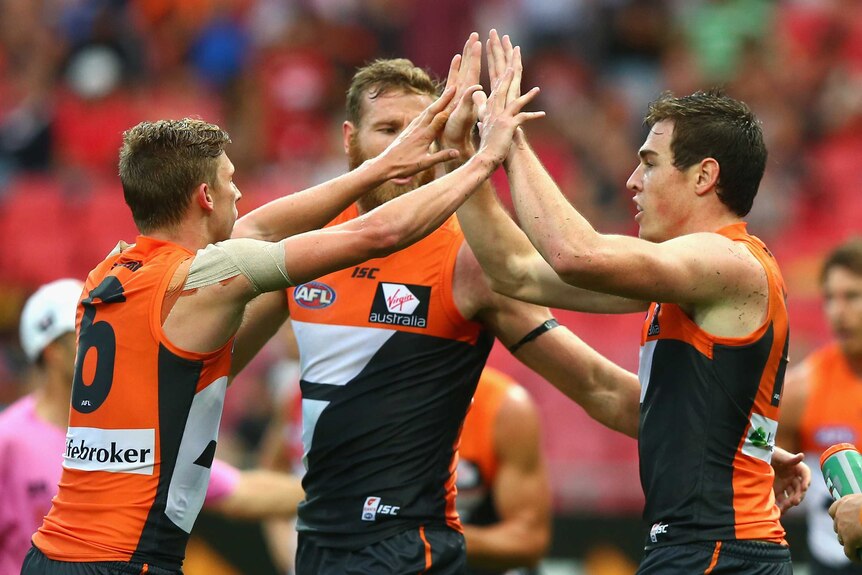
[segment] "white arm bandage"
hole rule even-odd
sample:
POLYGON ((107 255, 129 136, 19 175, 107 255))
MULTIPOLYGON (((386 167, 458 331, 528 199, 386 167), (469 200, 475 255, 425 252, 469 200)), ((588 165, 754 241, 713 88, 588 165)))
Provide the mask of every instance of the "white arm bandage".
POLYGON ((259 293, 284 289, 293 285, 288 275, 284 262, 284 240, 274 243, 247 238, 236 238, 210 245, 198 251, 190 268, 184 289, 189 290, 208 286, 241 274, 245 276, 259 293))

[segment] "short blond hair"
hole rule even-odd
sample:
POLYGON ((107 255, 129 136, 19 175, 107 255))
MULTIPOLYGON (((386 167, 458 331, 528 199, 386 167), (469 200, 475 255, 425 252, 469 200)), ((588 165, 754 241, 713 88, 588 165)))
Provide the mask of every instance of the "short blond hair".
POLYGON ((125 132, 119 155, 119 174, 123 188, 125 200, 141 233, 147 233, 174 225, 180 222, 188 206, 192 191, 201 183, 212 183, 216 180, 217 161, 230 141, 230 135, 218 126, 196 118, 185 118, 181 120, 161 120, 153 122, 142 122, 125 132))

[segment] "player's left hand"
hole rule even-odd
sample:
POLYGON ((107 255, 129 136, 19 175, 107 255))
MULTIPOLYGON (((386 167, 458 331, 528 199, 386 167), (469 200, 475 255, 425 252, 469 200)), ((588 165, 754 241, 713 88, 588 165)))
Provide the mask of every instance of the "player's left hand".
POLYGON ((776 445, 773 452, 771 461, 775 474, 773 487, 777 504, 782 514, 801 503, 810 484, 811 478, 811 471, 808 465, 803 462, 804 457, 802 453, 792 454, 776 445))

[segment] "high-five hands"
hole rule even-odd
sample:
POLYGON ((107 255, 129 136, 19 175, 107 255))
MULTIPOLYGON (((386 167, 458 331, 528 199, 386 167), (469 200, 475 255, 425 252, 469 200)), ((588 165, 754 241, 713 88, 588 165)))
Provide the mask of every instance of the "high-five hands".
POLYGON ((387 178, 408 177, 432 167, 441 162, 453 160, 459 156, 460 150, 448 148, 438 151, 433 151, 432 146, 444 130, 452 110, 450 106, 456 93, 455 88, 446 88, 441 95, 416 117, 380 155, 370 161, 385 162, 387 178))
POLYGON ((441 146, 448 148, 453 148, 460 151, 463 159, 474 151, 472 136, 472 131, 477 121, 477 110, 473 100, 473 95, 481 92, 480 78, 481 66, 481 54, 482 44, 479 40, 479 35, 474 32, 470 36, 465 44, 462 54, 455 55, 452 60, 446 82, 446 89, 454 88, 456 93, 446 109, 451 112, 441 137, 441 146))
POLYGON ((473 97, 474 103, 479 109, 480 152, 495 152, 494 161, 501 164, 508 154, 511 143, 517 129, 528 121, 544 117, 544 111, 530 112, 521 111, 539 94, 539 88, 535 87, 521 96, 521 79, 523 69, 519 47, 513 47, 508 36, 504 36, 502 41, 495 30, 491 30, 488 42, 488 68, 493 89, 486 101, 482 92, 476 92, 473 97))

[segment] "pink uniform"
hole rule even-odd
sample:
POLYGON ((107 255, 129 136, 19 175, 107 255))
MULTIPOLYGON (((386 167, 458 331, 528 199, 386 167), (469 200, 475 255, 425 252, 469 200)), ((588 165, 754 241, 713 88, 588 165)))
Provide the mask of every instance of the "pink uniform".
MULTIPOLYGON (((0 413, 0 575, 19 573, 25 555, 31 545, 31 536, 39 527, 50 508, 61 475, 66 431, 41 419, 36 414, 34 397, 29 395, 14 403, 0 413)), ((214 460, 204 505, 217 503, 233 492, 239 479, 239 470, 219 460, 214 460)))

